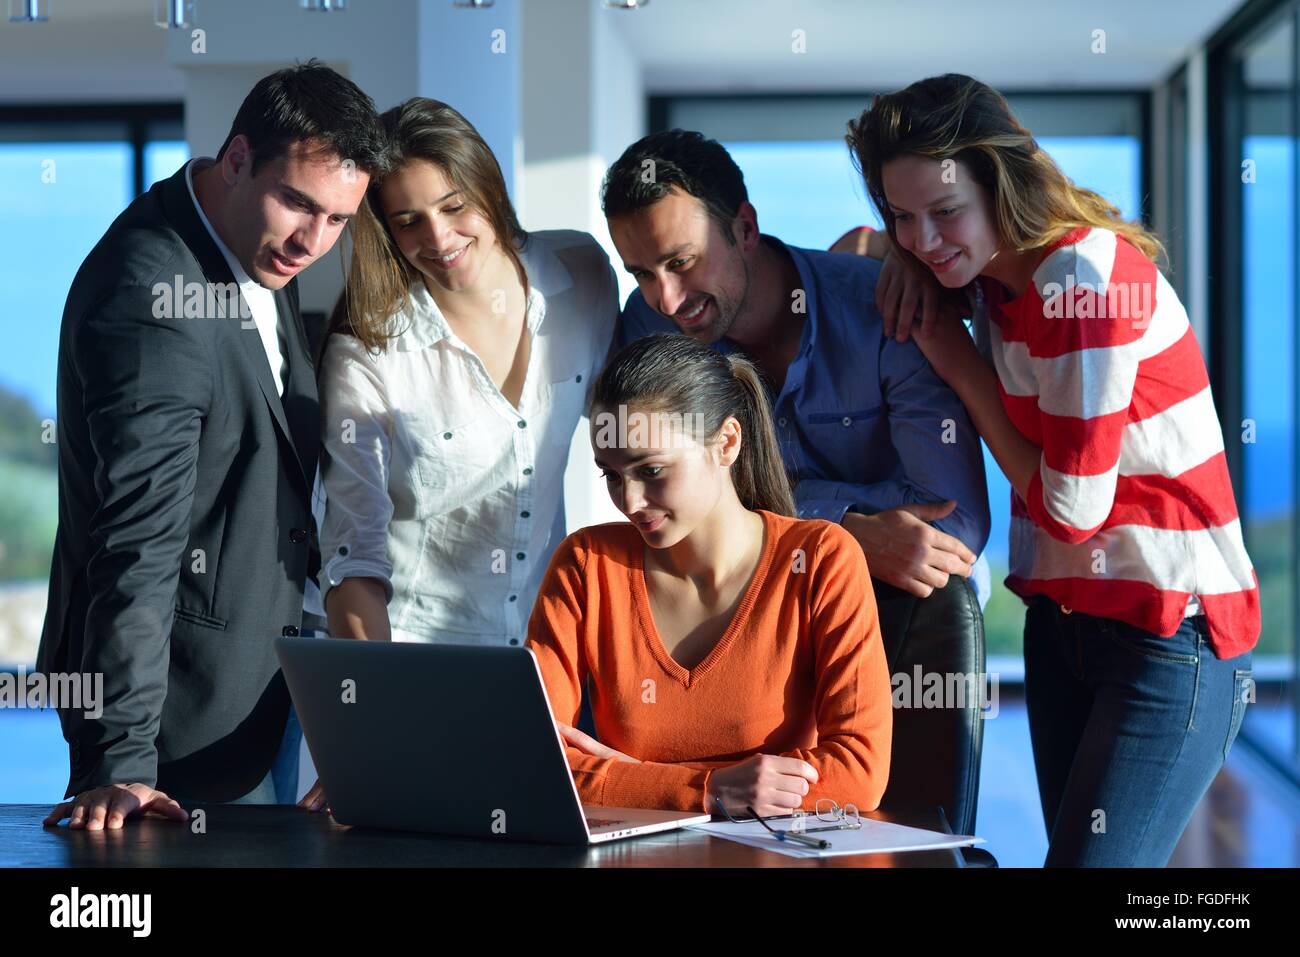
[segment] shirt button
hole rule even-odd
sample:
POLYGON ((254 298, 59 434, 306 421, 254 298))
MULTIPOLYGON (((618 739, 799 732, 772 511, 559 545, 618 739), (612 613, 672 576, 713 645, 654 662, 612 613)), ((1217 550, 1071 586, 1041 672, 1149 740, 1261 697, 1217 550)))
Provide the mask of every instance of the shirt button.
POLYGON ((510 595, 508 600, 511 602, 515 602, 517 600, 517 596, 515 595, 510 595))
POLYGON ((526 427, 526 422, 523 420, 519 420, 517 424, 520 429, 522 429, 526 427))
POLYGON ((300 529, 291 529, 289 537, 291 543, 296 544, 300 544, 306 541, 308 536, 306 530, 300 529))
POLYGON ((299 629, 295 626, 290 625, 283 628, 282 631, 282 635, 288 637, 297 637, 299 634, 299 629))
POLYGON ((445 432, 442 437, 446 440, 450 440, 453 436, 453 433, 449 432, 445 432))
POLYGON ((514 638, 509 639, 509 644, 513 646, 518 645, 518 639, 514 638))
POLYGON ((784 416, 778 419, 778 425, 783 428, 787 426, 787 420, 784 416))
POLYGON ((525 510, 521 512, 521 517, 526 519, 530 517, 531 511, 525 510))
POLYGON ((847 427, 851 426, 852 422, 852 418, 845 416, 842 420, 843 426, 847 427))
POLYGON ((517 560, 521 561, 525 559, 525 553, 519 552, 516 556, 517 560))
POLYGON ((534 471, 532 467, 526 467, 522 470, 524 475, 531 475, 534 471))
POLYGON ((581 383, 583 378, 582 374, 578 374, 576 377, 576 381, 577 383, 581 383))

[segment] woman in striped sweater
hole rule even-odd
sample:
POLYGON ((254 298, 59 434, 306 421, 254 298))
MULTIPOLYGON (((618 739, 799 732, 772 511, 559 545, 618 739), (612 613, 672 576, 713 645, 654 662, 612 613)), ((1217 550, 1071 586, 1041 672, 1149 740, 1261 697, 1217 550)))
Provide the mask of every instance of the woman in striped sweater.
POLYGON ((1025 599, 1026 694, 1041 802, 1049 839, 1048 865, 1163 866, 1236 737, 1251 687, 1251 651, 1260 634, 1259 586, 1244 545, 1204 362, 1182 305, 1154 263, 1161 246, 1140 224, 1124 222, 1115 206, 1067 179, 1012 115, 1003 96, 972 78, 949 73, 879 98, 849 128, 847 139, 902 265, 968 297, 974 316, 975 342, 952 310, 920 326, 899 320, 895 334, 913 336, 937 372, 959 395, 1013 489, 1010 589, 1025 599))

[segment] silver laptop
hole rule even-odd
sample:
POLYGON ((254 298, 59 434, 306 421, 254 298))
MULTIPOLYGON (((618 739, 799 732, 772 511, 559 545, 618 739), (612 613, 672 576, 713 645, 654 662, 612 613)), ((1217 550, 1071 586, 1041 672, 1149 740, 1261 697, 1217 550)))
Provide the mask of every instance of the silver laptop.
POLYGON ((486 839, 585 845, 668 830, 711 820, 708 814, 581 805, 535 657, 528 648, 377 642, 335 639, 276 637, 276 650, 313 760, 335 819, 342 824, 421 831, 486 839))

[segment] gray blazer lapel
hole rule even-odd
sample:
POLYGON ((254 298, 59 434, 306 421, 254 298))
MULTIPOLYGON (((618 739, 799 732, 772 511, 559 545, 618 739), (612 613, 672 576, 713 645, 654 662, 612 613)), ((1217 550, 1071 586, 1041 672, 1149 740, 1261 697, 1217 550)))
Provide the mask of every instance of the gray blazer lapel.
POLYGON ((288 423, 289 430, 308 488, 312 486, 318 453, 320 424, 314 363, 311 358, 309 341, 297 302, 296 279, 274 294, 285 332, 285 348, 284 357, 287 363, 286 385, 282 410, 288 423))
MULTIPOLYGON (((299 475, 303 475, 303 483, 308 484, 294 433, 291 428, 281 398, 278 377, 273 374, 257 328, 248 320, 234 319, 239 324, 236 330, 236 337, 241 344, 245 359, 255 370, 258 383, 274 419, 293 452, 299 475)), ((241 294, 241 311, 248 311, 241 294)), ((279 297, 277 293, 277 308, 285 308, 279 297)))

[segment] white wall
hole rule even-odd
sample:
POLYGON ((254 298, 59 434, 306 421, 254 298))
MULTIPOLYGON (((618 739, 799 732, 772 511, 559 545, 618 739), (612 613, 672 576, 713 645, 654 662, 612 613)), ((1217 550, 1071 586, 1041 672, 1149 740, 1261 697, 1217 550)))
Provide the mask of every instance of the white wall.
POLYGON ((520 83, 522 34, 518 0, 499 0, 488 9, 455 9, 445 0, 419 0, 417 83, 414 88, 395 91, 391 101, 380 102, 381 111, 414 94, 440 100, 454 107, 473 124, 496 155, 509 189, 513 195, 517 177, 517 151, 520 139, 520 83))
MULTIPOLYGON (((515 199, 524 225, 528 229, 575 228, 591 232, 613 257, 615 253, 599 207, 599 187, 606 169, 626 147, 646 133, 645 92, 639 63, 614 21, 628 12, 567 0, 545 5, 532 0, 521 8, 525 40, 522 65, 523 173, 515 199)), ((635 286, 619 269, 624 294, 635 286)))
POLYGON ((9 0, 0 3, 0 103, 23 106, 44 103, 175 101, 183 94, 183 76, 167 60, 167 31, 154 25, 151 0, 137 0, 134 6, 123 8, 106 5, 80 9, 60 3, 52 4, 51 18, 45 23, 8 23, 9 0))
MULTIPOLYGON (((622 269, 600 210, 599 189, 606 169, 629 145, 645 133, 645 93, 639 63, 615 23, 628 11, 606 10, 596 3, 577 3, 570 0, 541 4, 534 0, 521 7, 524 42, 522 71, 523 165, 516 202, 525 229, 570 228, 589 232, 603 245, 618 273, 622 299, 635 285, 622 269)), ((610 501, 593 463, 586 420, 573 439, 564 485, 569 528, 623 519, 610 501)))

